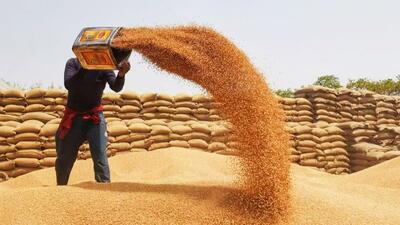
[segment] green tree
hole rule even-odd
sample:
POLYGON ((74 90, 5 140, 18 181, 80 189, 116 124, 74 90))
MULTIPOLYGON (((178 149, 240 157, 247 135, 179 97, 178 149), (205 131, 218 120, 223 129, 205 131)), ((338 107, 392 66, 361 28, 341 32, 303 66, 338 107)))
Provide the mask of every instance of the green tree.
POLYGON ((326 87, 336 89, 342 87, 342 85, 340 83, 339 78, 333 75, 323 75, 325 76, 320 76, 314 84, 315 85, 323 86, 326 87))
POLYGON ((348 84, 345 86, 348 88, 358 90, 367 90, 386 95, 399 95, 400 93, 400 76, 398 75, 397 74, 396 79, 387 79, 375 81, 370 80, 365 78, 361 78, 356 80, 349 80, 348 84))
POLYGON ((281 97, 287 98, 294 97, 294 92, 293 90, 289 88, 290 89, 279 89, 274 91, 276 95, 280 96, 281 97))

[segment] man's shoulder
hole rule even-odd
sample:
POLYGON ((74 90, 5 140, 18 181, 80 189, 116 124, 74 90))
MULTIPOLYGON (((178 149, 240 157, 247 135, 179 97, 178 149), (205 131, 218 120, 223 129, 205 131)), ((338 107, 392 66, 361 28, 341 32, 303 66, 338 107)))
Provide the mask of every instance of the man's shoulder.
POLYGON ((79 65, 79 62, 77 58, 70 58, 68 59, 66 64, 69 65, 79 65))

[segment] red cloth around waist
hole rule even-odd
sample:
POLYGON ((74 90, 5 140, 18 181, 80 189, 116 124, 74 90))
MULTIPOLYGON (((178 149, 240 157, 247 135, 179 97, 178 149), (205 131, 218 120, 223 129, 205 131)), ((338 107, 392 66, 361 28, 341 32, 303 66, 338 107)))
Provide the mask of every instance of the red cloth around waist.
POLYGON ((64 115, 60 124, 59 129, 59 135, 60 139, 64 139, 64 138, 68 133, 72 126, 74 120, 76 116, 81 115, 84 120, 89 120, 93 122, 95 124, 99 124, 100 120, 99 113, 103 111, 103 106, 101 105, 96 107, 95 107, 88 111, 84 112, 78 112, 66 107, 64 111, 64 115))

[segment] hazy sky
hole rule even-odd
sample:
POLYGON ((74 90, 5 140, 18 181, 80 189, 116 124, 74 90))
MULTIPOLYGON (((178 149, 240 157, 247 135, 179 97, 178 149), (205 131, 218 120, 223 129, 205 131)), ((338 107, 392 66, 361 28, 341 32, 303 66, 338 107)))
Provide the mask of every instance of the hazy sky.
MULTIPOLYGON (((46 86, 51 84, 62 85, 64 68, 66 60, 74 55, 71 49, 74 40, 83 26, 151 26, 196 24, 212 27, 229 38, 244 51, 259 70, 263 72, 272 88, 294 88, 313 82, 321 74, 336 74, 344 84, 349 79, 364 77, 375 79, 384 79, 400 74, 400 1, 376 0, 305 0, 279 1, 261 0, 257 1, 231 0, 179 0, 159 1, 141 0, 106 0, 87 1, 79 0, 62 1, 50 0, 3 0, 0 4, 1 35, 0 40, 0 77, 27 86, 39 82, 46 86)), ((176 93, 181 92, 199 92, 198 88, 155 69, 137 54, 131 56, 132 69, 127 76, 125 89, 135 90, 139 92, 152 91, 176 93)))

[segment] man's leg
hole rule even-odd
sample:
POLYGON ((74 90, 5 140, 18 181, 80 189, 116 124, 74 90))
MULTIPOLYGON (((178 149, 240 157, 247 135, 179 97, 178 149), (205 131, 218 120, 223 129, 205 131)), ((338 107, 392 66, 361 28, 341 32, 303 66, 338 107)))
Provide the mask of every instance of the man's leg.
POLYGON ((74 121, 72 127, 64 138, 65 139, 60 139, 58 131, 56 137, 56 145, 57 157, 56 161, 55 166, 57 181, 57 185, 67 185, 72 168, 76 159, 79 148, 85 140, 85 130, 83 126, 82 119, 77 117, 74 121))
POLYGON ((97 182, 105 183, 110 182, 110 176, 108 160, 106 152, 107 150, 107 133, 106 122, 103 113, 98 113, 101 119, 99 124, 90 124, 88 130, 87 134, 87 138, 89 142, 89 145, 94 166, 95 178, 97 182))

